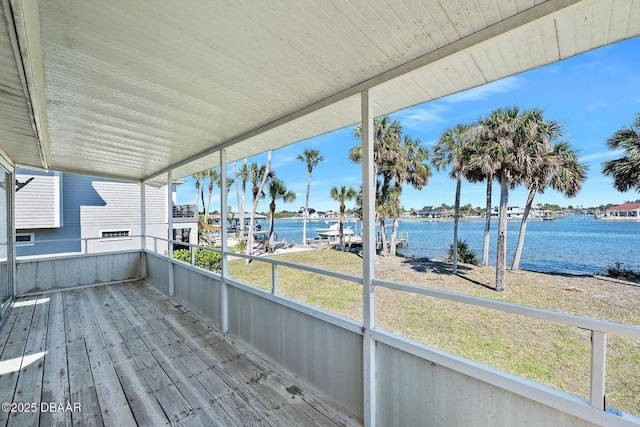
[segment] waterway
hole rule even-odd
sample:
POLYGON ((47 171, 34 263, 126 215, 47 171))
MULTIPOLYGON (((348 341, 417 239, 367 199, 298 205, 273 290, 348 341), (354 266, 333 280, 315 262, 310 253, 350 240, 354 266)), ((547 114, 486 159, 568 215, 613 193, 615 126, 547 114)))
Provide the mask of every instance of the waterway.
MULTIPOLYGON (((596 220, 592 217, 576 215, 551 221, 529 221, 522 255, 521 268, 535 271, 577 274, 591 274, 604 272, 607 267, 619 262, 635 270, 640 269, 640 222, 619 222, 596 220)), ((409 245, 398 251, 407 256, 441 259, 445 257, 453 236, 453 221, 420 221, 408 220, 400 222, 398 231, 409 234, 409 245)), ((484 222, 476 220, 460 221, 459 230, 459 240, 465 240, 481 259, 484 231, 484 222)), ((280 240, 285 239, 289 242, 302 243, 302 220, 276 220, 275 227, 280 240)), ((520 221, 513 220, 508 222, 507 245, 507 260, 510 267, 517 241, 520 221)), ((490 240, 490 263, 495 266, 497 229, 497 221, 492 221, 490 240)), ((309 221, 308 226, 307 237, 317 237, 316 229, 328 227, 324 221, 309 221)), ((352 221, 345 224, 356 227, 352 221)), ((361 225, 357 223, 358 233, 361 225)))

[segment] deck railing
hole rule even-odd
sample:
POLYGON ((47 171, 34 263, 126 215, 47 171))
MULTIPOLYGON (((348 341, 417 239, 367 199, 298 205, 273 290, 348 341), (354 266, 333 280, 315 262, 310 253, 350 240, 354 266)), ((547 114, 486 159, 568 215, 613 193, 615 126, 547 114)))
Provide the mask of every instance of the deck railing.
MULTIPOLYGON (((612 414, 603 415, 610 409, 605 407, 605 390, 607 337, 611 334, 640 341, 640 328, 633 326, 578 316, 457 293, 373 278, 372 285, 397 291, 411 293, 527 317, 533 319, 539 319, 591 331, 590 397, 588 403, 578 398, 572 399, 566 394, 559 400, 550 388, 543 386, 537 387, 527 380, 487 368, 456 356, 433 350, 412 341, 377 328, 373 331, 372 338, 378 342, 423 358, 439 361, 442 365, 461 372, 470 372, 477 378, 511 392, 522 395, 578 417, 581 411, 589 409, 589 405, 602 413, 605 421, 610 422, 612 414)), ((353 332, 362 333, 363 322, 346 319, 332 313, 289 300, 279 294, 278 270, 283 267, 304 271, 362 285, 363 277, 277 259, 228 251, 223 253, 220 249, 154 236, 131 236, 132 239, 139 239, 142 245, 134 250, 153 253, 170 261, 170 265, 183 265, 219 281, 224 286, 233 286, 243 289, 251 288, 255 295, 268 295, 284 305, 353 332), (264 290, 237 281, 226 274, 226 264, 229 257, 244 259, 269 264, 271 268, 270 289, 264 290), (202 269, 196 265, 195 249, 213 252, 221 255, 223 267, 219 272, 202 269), (190 252, 190 262, 186 263, 176 259, 168 259, 164 249, 172 244, 176 247, 186 247, 190 252)), ((221 323, 223 330, 229 321, 228 291, 220 293, 222 311, 221 323)), ((626 414, 615 416, 620 425, 640 425, 640 419, 626 414)), ((84 238, 80 239, 62 239, 62 241, 82 241, 84 248, 82 256, 87 256, 89 242, 100 238, 84 238)), ((29 257, 29 261, 33 261, 35 257, 29 257)), ((144 277, 144 267, 141 271, 144 277)))
MULTIPOLYGON (((609 410, 605 405, 606 351, 607 335, 615 335, 632 339, 640 340, 640 328, 638 327, 589 318, 558 312, 457 293, 373 278, 373 285, 398 291, 422 295, 463 304, 490 309, 506 313, 521 315, 529 318, 544 320, 567 326, 571 326, 590 331, 591 335, 590 394, 589 403, 592 407, 602 410, 609 410)), ((221 250, 199 245, 174 241, 176 245, 188 247, 191 253, 191 266, 196 268, 194 253, 195 249, 207 250, 221 255, 225 258, 230 256, 270 264, 272 269, 270 291, 271 295, 278 295, 278 267, 285 267, 309 272, 359 284, 363 283, 362 277, 276 259, 272 258, 227 251, 223 254, 221 250)), ((154 241, 154 252, 157 252, 157 241, 169 241, 163 238, 151 237, 154 241)), ((213 272, 218 276, 222 277, 221 273, 213 272)))

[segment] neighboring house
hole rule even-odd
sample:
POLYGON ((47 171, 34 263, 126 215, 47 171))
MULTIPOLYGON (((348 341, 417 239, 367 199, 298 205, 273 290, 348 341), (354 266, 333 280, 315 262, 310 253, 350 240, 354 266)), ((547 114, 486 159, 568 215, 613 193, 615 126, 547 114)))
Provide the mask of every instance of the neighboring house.
POLYGON ((639 201, 626 203, 620 205, 614 206, 606 210, 603 218, 608 219, 636 219, 640 220, 640 200, 639 201))
POLYGON ((418 213, 419 216, 429 218, 439 218, 441 217, 441 213, 438 209, 433 206, 424 206, 418 213))
MULTIPOLYGON (((508 206, 507 209, 507 218, 510 219, 519 219, 523 217, 524 215, 524 209, 517 206, 508 206)), ((492 209, 491 216, 495 218, 499 217, 499 209, 500 208, 496 207, 492 209)))
MULTIPOLYGON (((15 200, 16 232, 16 251, 18 256, 76 252, 106 252, 140 246, 140 239, 133 237, 141 234, 140 211, 140 187, 137 183, 56 172, 46 172, 18 169, 16 175, 18 187, 23 186, 17 191, 15 200), (96 238, 85 242, 79 240, 88 238, 96 238), (53 243, 45 242, 51 240, 63 240, 53 243)), ((166 238, 168 221, 166 187, 157 188, 146 186, 146 235, 166 238)), ((197 215, 188 218, 181 206, 174 206, 174 238, 197 243, 197 215)), ((158 250, 167 250, 166 242, 158 241, 158 250)), ((149 239, 146 246, 153 249, 153 239, 149 239)))

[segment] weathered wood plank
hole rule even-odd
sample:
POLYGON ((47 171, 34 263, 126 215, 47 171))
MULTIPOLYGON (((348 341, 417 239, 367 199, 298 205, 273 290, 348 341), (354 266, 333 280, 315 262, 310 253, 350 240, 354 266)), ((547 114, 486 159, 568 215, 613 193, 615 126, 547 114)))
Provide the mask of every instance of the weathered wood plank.
MULTIPOLYGON (((14 394, 20 371, 22 360, 35 307, 33 304, 23 305, 16 307, 14 303, 12 310, 17 310, 17 316, 6 342, 3 348, 1 349, 0 360, 3 364, 3 369, 6 373, 0 375, 0 403, 13 402, 14 398, 14 394)), ((0 410, 0 425, 6 424, 10 414, 0 410)), ((17 301, 24 304, 28 300, 22 299, 17 301)))
MULTIPOLYGON (((205 425, 198 416, 195 410, 179 391, 153 354, 140 337, 136 338, 132 336, 125 339, 125 343, 141 373, 144 377, 171 423, 181 425, 205 425)), ((113 299, 117 302, 123 313, 130 319, 134 319, 137 325, 133 326, 142 326, 145 322, 144 318, 133 308, 127 299, 116 289, 109 287, 108 289, 113 299)))
MULTIPOLYGON (((45 361, 41 401, 49 404, 54 403, 65 403, 70 402, 69 395, 69 385, 67 365, 66 343, 64 321, 64 307, 63 296, 61 292, 49 294, 49 322, 47 334, 47 353, 45 357, 45 361)), ((40 415, 40 426, 71 426, 71 413, 67 411, 42 411, 40 415)))
POLYGON ((88 296, 91 290, 77 290, 78 307, 88 351, 89 361, 104 424, 108 426, 121 426, 134 425, 135 421, 104 341, 88 296))
POLYGON ((49 309, 49 298, 39 297, 35 304, 34 312, 30 326, 19 375, 14 396, 14 402, 19 403, 34 405, 36 410, 25 411, 12 413, 9 418, 9 423, 13 425, 37 425, 39 418, 39 412, 41 396, 47 333, 47 329, 49 309))
MULTIPOLYGON (((243 358, 241 364, 237 361, 241 356, 238 351, 221 341, 221 337, 215 336, 212 327, 202 327, 206 323, 200 319, 195 322, 190 321, 184 324, 180 315, 164 315, 163 319, 167 324, 180 330, 182 337, 195 349, 191 359, 201 361, 204 357, 210 362, 208 366, 216 366, 215 377, 223 377, 226 384, 236 390, 238 396, 254 407, 271 422, 276 419, 276 424, 329 425, 336 425, 331 420, 301 399, 300 395, 293 395, 286 391, 286 387, 271 378, 266 372, 262 371, 248 360, 243 358), (211 347, 212 352, 216 355, 207 354, 207 347, 211 347), (229 362, 236 362, 237 366, 233 366, 229 362), (242 370, 242 372, 236 371, 234 367, 242 370)), ((164 305, 169 303, 161 298, 156 298, 154 291, 144 287, 139 290, 144 297, 135 296, 135 291, 128 287, 127 294, 130 300, 140 301, 137 306, 147 304, 151 298, 156 305, 157 316, 166 309, 164 305)), ((200 380, 203 376, 197 370, 203 373, 207 371, 197 364, 193 375, 200 380)), ((157 329, 157 323, 151 323, 157 329)), ((152 320, 153 316, 146 319, 152 320)), ((183 362, 186 356, 182 356, 183 362)))
POLYGON ((64 302, 65 333, 67 342, 71 342, 82 338, 83 331, 81 327, 80 316, 78 311, 76 294, 72 292, 63 292, 64 302))
MULTIPOLYGON (((103 426, 103 421, 91 370, 85 340, 82 338, 67 342, 67 354, 69 370, 70 398, 72 403, 80 403, 81 407, 80 411, 72 412, 72 421, 74 425, 90 426, 103 426)), ((81 330, 82 328, 78 326, 77 329, 81 330)), ((71 330, 67 327, 67 331, 71 330)))

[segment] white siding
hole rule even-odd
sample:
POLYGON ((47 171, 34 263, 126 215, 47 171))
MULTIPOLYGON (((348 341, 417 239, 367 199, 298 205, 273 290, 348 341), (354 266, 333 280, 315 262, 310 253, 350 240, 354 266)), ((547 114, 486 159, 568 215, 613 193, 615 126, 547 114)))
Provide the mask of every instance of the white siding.
POLYGON ((62 183, 61 174, 52 172, 40 172, 23 170, 19 170, 16 176, 18 182, 24 183, 29 179, 34 178, 29 183, 16 192, 15 206, 16 224, 16 229, 30 229, 57 228, 61 226, 61 217, 60 194, 62 183))

